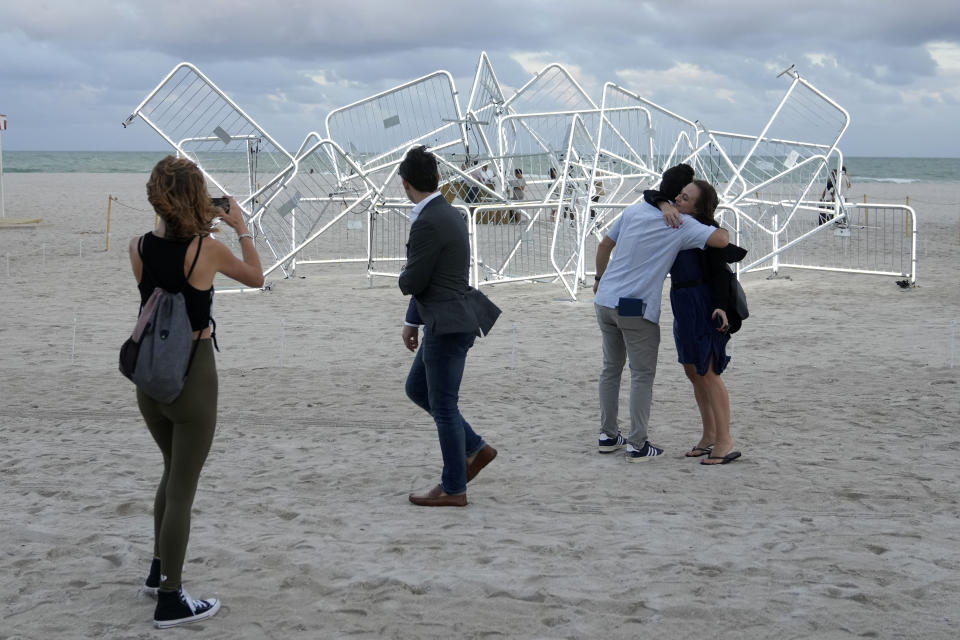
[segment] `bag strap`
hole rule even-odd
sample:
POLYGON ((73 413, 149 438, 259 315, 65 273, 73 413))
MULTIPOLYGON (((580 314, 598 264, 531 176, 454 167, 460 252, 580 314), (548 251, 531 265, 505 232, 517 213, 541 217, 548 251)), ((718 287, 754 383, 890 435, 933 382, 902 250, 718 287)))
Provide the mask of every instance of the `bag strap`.
MULTIPOLYGON (((187 273, 181 291, 188 283, 189 278, 193 271, 197 263, 204 236, 200 235, 199 237, 197 250, 190 268, 187 273)), ((184 377, 186 377, 189 373, 195 354, 200 342, 200 334, 202 334, 202 329, 194 340, 184 377)))
POLYGON ((203 235, 199 235, 198 246, 192 263, 190 268, 187 273, 185 279, 184 286, 186 286, 187 282, 192 274, 198 260, 200 251, 204 237, 203 235))

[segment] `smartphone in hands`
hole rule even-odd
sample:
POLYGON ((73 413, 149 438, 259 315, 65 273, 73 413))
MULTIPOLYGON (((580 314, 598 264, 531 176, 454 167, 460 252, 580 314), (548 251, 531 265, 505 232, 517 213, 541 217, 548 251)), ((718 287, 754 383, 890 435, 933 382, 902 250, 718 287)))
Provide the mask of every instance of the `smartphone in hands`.
POLYGON ((212 205, 221 209, 226 213, 229 212, 230 206, 229 197, 219 197, 217 198, 211 198, 212 205))
MULTIPOLYGON (((229 197, 218 197, 216 198, 211 198, 211 204, 215 207, 221 209, 225 214, 229 212, 230 208, 229 197)), ((217 216, 210 221, 210 228, 212 229, 218 225, 222 217, 217 216)))
POLYGON ((723 316, 720 312, 715 312, 713 316, 717 331, 722 332, 726 332, 729 328, 725 321, 723 316))

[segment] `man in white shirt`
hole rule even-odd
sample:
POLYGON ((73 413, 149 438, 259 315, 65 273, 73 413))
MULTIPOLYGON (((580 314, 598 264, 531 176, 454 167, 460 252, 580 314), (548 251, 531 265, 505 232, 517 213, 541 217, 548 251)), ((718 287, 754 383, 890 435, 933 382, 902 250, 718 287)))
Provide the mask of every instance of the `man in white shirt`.
MULTIPOLYGON (((702 224, 684 214, 678 229, 665 224, 663 214, 655 207, 643 202, 626 208, 598 245, 596 259, 595 308, 602 335, 602 369, 599 380, 599 390, 601 430, 598 446, 599 453, 612 453, 626 446, 626 459, 631 462, 642 461, 661 455, 664 450, 648 442, 647 431, 660 336, 658 324, 663 283, 678 253, 684 249, 727 246, 729 239, 727 231, 702 224), (630 365, 631 379, 630 406, 630 432, 626 439, 619 434, 618 415, 620 380, 628 356, 630 365)), ((680 188, 697 190, 696 198, 701 195, 696 185, 682 186, 692 179, 693 170, 685 164, 665 171, 660 191, 675 198, 680 188)))
POLYGON ((480 174, 480 182, 489 188, 493 189, 494 183, 494 176, 492 172, 489 168, 489 164, 483 164, 480 174))

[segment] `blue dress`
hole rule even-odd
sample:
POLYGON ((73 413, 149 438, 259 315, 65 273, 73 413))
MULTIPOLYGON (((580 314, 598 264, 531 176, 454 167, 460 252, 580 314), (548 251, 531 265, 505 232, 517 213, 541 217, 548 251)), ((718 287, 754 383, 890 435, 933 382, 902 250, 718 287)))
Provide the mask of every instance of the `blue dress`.
POLYGON ((714 371, 719 375, 723 372, 730 360, 724 351, 731 335, 716 331, 716 323, 710 316, 716 307, 713 303, 711 289, 704 272, 703 249, 690 249, 679 252, 670 270, 671 280, 670 300, 674 318, 674 338, 680 364, 694 364, 697 372, 701 376, 705 375, 712 359, 714 371))

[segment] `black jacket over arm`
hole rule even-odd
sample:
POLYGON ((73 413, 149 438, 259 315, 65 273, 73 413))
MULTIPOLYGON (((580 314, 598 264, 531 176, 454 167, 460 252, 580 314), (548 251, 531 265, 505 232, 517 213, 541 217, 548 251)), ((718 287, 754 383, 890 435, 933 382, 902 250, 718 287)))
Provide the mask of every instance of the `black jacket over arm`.
POLYGON ((400 275, 398 284, 402 292, 413 296, 407 310, 406 321, 412 324, 424 324, 432 334, 467 333, 485 335, 491 328, 500 310, 477 291, 469 287, 469 237, 466 224, 461 214, 442 197, 436 197, 427 203, 411 227, 407 248, 407 263, 400 275))
POLYGON ((704 258, 703 267, 705 280, 710 286, 714 303, 714 308, 729 309, 733 302, 730 298, 730 277, 735 277, 731 270, 727 267, 727 264, 741 261, 747 254, 747 250, 731 243, 722 248, 707 247, 704 251, 704 258))

